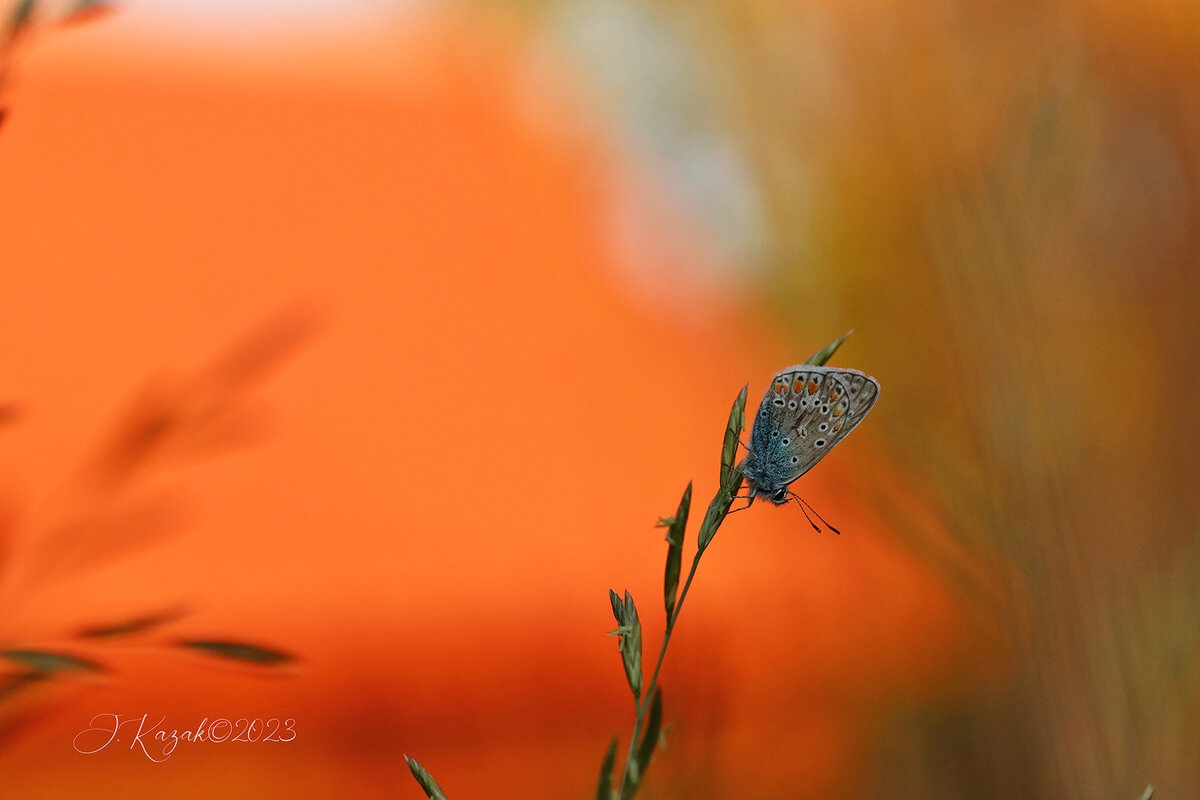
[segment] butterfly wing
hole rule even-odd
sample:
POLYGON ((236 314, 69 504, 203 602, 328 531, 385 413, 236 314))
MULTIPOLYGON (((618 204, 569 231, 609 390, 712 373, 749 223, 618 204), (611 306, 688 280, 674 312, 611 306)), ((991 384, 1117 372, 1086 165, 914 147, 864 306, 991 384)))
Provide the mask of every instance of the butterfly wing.
POLYGON ((857 370, 805 365, 796 365, 782 370, 775 375, 759 408, 751 438, 751 448, 758 486, 766 491, 788 485, 810 469, 852 431, 863 420, 878 398, 880 385, 875 379, 857 370))

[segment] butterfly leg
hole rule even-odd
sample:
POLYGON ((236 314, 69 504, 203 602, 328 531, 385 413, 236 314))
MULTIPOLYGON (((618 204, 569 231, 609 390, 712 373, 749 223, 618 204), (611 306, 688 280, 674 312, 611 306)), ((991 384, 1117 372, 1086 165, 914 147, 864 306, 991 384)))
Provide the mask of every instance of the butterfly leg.
POLYGON ((743 499, 747 500, 746 505, 736 509, 731 509, 728 513, 733 513, 746 510, 753 504, 754 498, 754 494, 752 493, 748 495, 738 495, 733 498, 735 500, 743 499))

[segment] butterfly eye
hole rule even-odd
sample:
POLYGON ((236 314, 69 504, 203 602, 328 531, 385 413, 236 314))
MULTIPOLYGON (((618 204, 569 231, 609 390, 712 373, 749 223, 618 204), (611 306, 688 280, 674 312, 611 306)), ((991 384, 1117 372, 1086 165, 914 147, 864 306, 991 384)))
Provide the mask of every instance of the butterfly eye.
POLYGON ((775 504, 782 504, 786 502, 787 498, 787 489, 781 487, 772 494, 771 499, 775 504))

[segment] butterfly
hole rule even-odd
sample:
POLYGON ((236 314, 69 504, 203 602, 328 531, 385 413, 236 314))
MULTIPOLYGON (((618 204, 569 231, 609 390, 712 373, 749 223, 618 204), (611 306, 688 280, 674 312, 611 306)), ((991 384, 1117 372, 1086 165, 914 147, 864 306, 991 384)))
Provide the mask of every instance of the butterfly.
POLYGON ((805 507, 803 501, 787 486, 809 470, 861 423, 879 397, 880 385, 876 379, 857 370, 800 364, 785 368, 776 374, 765 394, 755 417, 747 454, 737 468, 744 474, 749 493, 747 507, 759 496, 776 504, 783 504, 793 497, 805 507))

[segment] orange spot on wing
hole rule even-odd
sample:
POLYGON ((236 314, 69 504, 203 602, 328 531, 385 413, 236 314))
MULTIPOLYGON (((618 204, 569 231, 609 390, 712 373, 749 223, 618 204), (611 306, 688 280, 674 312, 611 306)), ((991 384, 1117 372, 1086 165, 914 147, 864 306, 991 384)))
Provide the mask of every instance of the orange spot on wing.
POLYGON ((787 389, 783 383, 777 383, 774 388, 774 390, 777 394, 782 393, 787 389))
POLYGON ((818 388, 818 384, 814 381, 808 383, 808 390, 809 394, 815 394, 818 388))
MULTIPOLYGON (((835 431, 839 431, 842 427, 843 423, 842 422, 838 422, 833 426, 833 430, 835 431)), ((835 414, 837 413, 836 411, 835 414)))
POLYGON ((839 396, 836 391, 832 391, 830 397, 830 402, 836 402, 839 398, 839 396))
POLYGON ((835 408, 833 412, 833 416, 836 417, 841 416, 843 413, 843 409, 839 408, 835 408))

